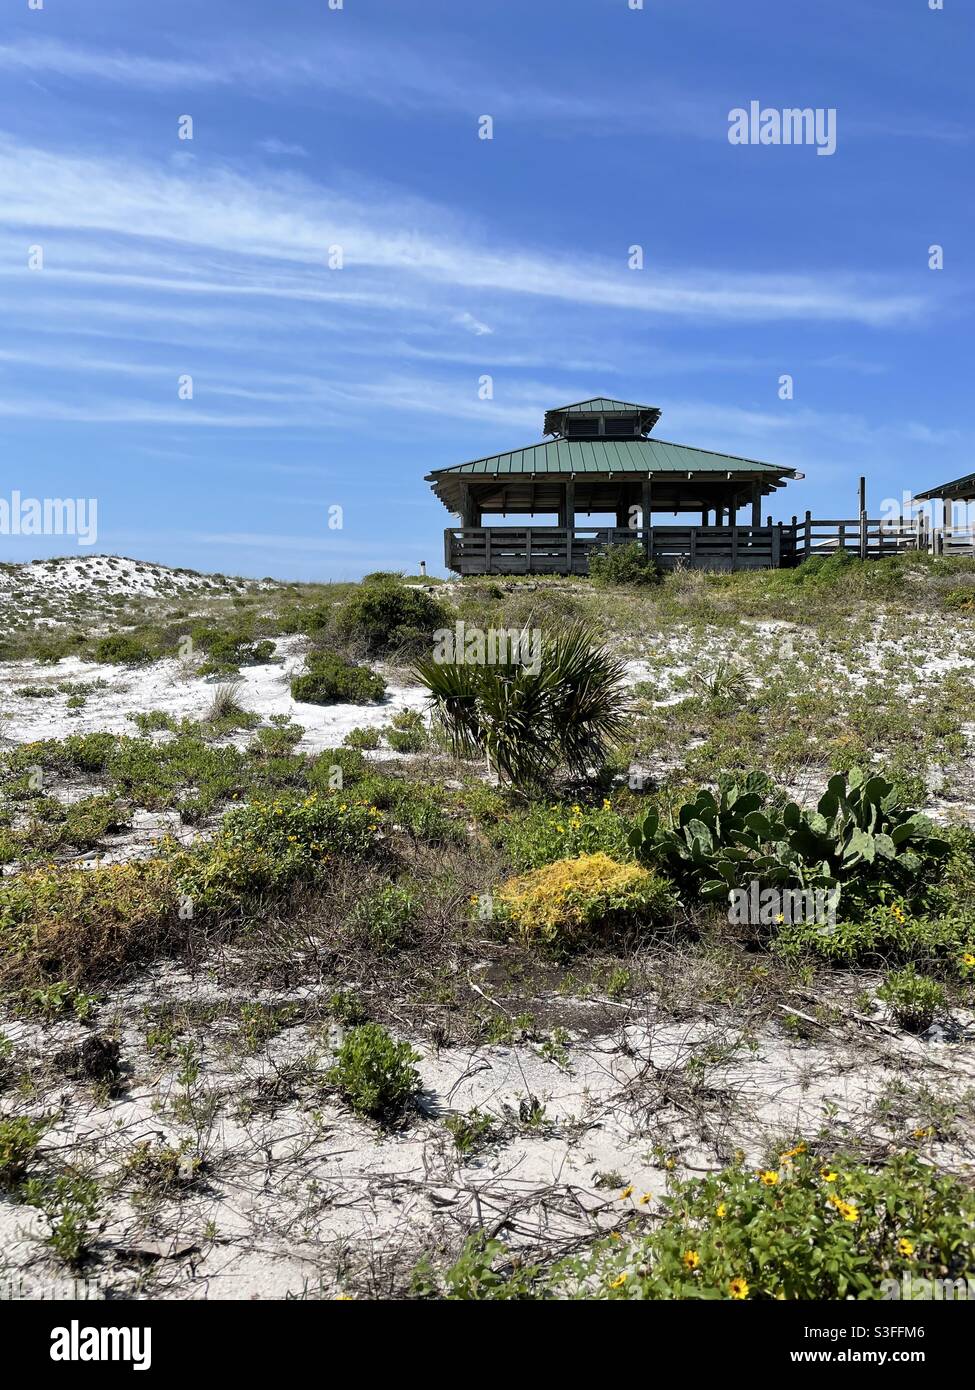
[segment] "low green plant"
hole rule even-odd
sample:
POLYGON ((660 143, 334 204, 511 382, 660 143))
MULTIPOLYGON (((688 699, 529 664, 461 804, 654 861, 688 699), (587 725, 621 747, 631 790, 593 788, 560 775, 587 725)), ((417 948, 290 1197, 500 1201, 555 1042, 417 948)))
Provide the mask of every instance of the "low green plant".
POLYGON ((394 715, 389 726, 385 730, 385 736, 390 748, 399 753, 414 753, 422 751, 428 745, 429 736, 421 714, 413 710, 403 710, 394 715))
POLYGON ((341 989, 331 995, 328 1001, 328 1008, 329 1012, 337 1023, 346 1028, 351 1028, 365 1023, 369 1017, 362 999, 353 989, 341 989))
POLYGON ((414 1064, 421 1059, 408 1043, 395 1041, 381 1024, 366 1023, 352 1029, 343 1040, 327 1078, 356 1113, 374 1119, 390 1120, 399 1116, 419 1091, 422 1082, 414 1064))
POLYGON ((416 895, 408 889, 395 884, 385 884, 370 893, 358 903, 352 914, 352 924, 356 932, 376 951, 391 952, 401 948, 408 943, 417 910, 416 895))
POLYGON ((497 820, 493 838, 505 849, 516 869, 523 870, 537 868, 557 860, 602 852, 617 860, 633 858, 628 836, 634 822, 615 810, 609 801, 605 799, 596 807, 575 803, 536 803, 497 820))
POLYGON ((492 1117, 475 1107, 465 1114, 453 1114, 446 1117, 444 1124, 453 1139, 457 1153, 466 1156, 470 1155, 490 1142, 495 1130, 495 1123, 492 1117))
POLYGON ((377 728, 363 727, 356 727, 348 732, 343 741, 348 748, 358 751, 372 751, 379 748, 381 741, 381 734, 377 728))
POLYGON ((22 1116, 0 1118, 0 1187, 10 1189, 19 1184, 35 1158, 45 1127, 41 1122, 22 1116))
POLYGON ((43 1243, 69 1267, 78 1267, 90 1247, 91 1225, 101 1208, 101 1196, 97 1183, 91 1177, 75 1174, 62 1174, 54 1178, 34 1178, 27 1181, 21 1189, 22 1200, 28 1205, 38 1207, 48 1219, 49 1232, 43 1243))
POLYGON ((385 681, 367 667, 346 662, 334 654, 309 654, 306 660, 307 673, 292 677, 291 694, 295 702, 321 704, 340 702, 353 703, 368 703, 381 701, 385 694, 385 681))
POLYGON ((876 1169, 846 1156, 816 1157, 800 1141, 766 1169, 755 1171, 738 1163, 701 1179, 672 1179, 658 1209, 659 1224, 644 1238, 602 1240, 586 1255, 570 1257, 545 1270, 521 1271, 500 1243, 487 1248, 475 1237, 452 1268, 438 1278, 424 1265, 422 1292, 472 1299, 789 1300, 881 1300, 900 1295, 901 1280, 967 1280, 975 1273, 975 1195, 963 1180, 939 1172, 911 1156, 897 1156, 876 1169))
POLYGON ((926 1031, 934 1020, 937 1010, 945 1006, 945 990, 937 981, 917 972, 914 965, 910 964, 901 970, 890 972, 877 992, 879 998, 889 1005, 900 1027, 908 1031, 918 1033, 926 1031))
POLYGON ((789 959, 808 954, 833 963, 849 966, 875 966, 898 962, 913 962, 927 971, 952 976, 965 976, 969 962, 975 966, 975 917, 953 913, 943 916, 912 917, 904 903, 895 899, 877 902, 853 921, 841 917, 832 927, 806 921, 776 927, 774 942, 775 951, 789 959))
POLYGON ((661 572, 648 555, 644 546, 636 541, 620 544, 613 544, 594 549, 589 556, 589 576, 597 587, 643 586, 660 582, 661 572))
POLYGON ((143 641, 131 635, 119 633, 101 639, 95 643, 92 653, 93 659, 97 662, 109 664, 138 665, 150 662, 153 658, 153 653, 143 641))

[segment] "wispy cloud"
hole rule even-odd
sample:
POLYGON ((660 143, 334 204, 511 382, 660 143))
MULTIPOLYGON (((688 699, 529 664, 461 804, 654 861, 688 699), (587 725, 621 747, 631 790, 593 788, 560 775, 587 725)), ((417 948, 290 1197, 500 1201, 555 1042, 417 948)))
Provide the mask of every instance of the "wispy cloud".
POLYGON ((368 199, 329 189, 294 174, 255 179, 227 166, 174 171, 167 167, 24 148, 7 138, 0 140, 0 224, 21 229, 33 241, 58 230, 112 237, 120 248, 136 242, 142 254, 151 246, 186 252, 185 272, 166 275, 128 276, 122 255, 115 270, 93 271, 46 261, 53 272, 175 291, 337 302, 371 298, 387 305, 411 286, 432 285, 447 290, 550 299, 653 316, 708 320, 835 320, 882 326, 914 318, 926 307, 923 295, 892 288, 879 277, 849 273, 812 276, 786 272, 748 273, 709 271, 635 272, 594 255, 572 256, 542 248, 488 245, 474 230, 458 228, 454 214, 433 204, 385 195, 368 199), (195 274, 192 248, 221 255, 202 279, 195 274), (327 269, 330 247, 342 247, 344 269, 327 269))
POLYGON ((263 152, 272 156, 308 157, 308 150, 300 144, 285 141, 272 137, 268 137, 258 142, 258 148, 263 152))
POLYGON ((493 329, 486 324, 480 321, 467 311, 456 316, 455 322, 476 336, 481 336, 493 334, 493 329))

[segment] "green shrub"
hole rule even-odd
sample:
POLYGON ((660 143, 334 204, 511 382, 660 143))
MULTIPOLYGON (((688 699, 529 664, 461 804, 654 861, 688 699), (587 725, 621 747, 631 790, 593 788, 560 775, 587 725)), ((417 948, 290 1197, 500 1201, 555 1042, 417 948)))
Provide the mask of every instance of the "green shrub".
POLYGON ((367 1023, 351 1029, 344 1039, 336 1055, 335 1063, 328 1073, 328 1081, 337 1088, 355 1113, 371 1118, 389 1120, 399 1116, 419 1090, 422 1082, 414 1064, 421 1059, 408 1043, 395 1041, 381 1024, 367 1023))
POLYGON ((314 793, 304 796, 291 793, 241 806, 228 813, 216 837, 183 850, 165 841, 159 854, 147 859, 83 869, 69 867, 29 871, 0 878, 0 974, 16 980, 59 981, 58 989, 68 990, 74 981, 115 977, 130 961, 147 958, 169 942, 185 940, 188 930, 241 920, 252 897, 285 893, 299 883, 314 883, 336 859, 377 856, 382 848, 380 812, 364 800, 314 793))
POLYGON ((635 541, 622 544, 613 544, 598 548, 589 555, 589 576, 598 587, 613 587, 627 585, 645 585, 659 582, 661 575, 659 569, 648 556, 643 545, 635 541))
POLYGON ((38 1207, 48 1219, 50 1230, 44 1241, 57 1257, 71 1267, 79 1266, 89 1251, 90 1245, 91 1222, 97 1217, 100 1207, 100 1194, 96 1182, 88 1176, 66 1173, 53 1178, 32 1178, 24 1185, 21 1196, 26 1204, 38 1207))
POLYGON ((377 702, 384 698, 386 686, 381 677, 366 667, 346 662, 333 654, 314 654, 306 659, 307 673, 291 678, 291 697, 298 702, 321 704, 338 702, 361 703, 377 702))
POLYGON ((671 1181, 659 1226, 642 1240, 602 1240, 589 1254, 564 1260, 546 1271, 513 1269, 509 1282, 507 1252, 496 1244, 486 1260, 468 1249, 440 1281, 425 1280, 451 1297, 486 1299, 521 1298, 671 1300, 881 1300, 900 1295, 900 1280, 966 1280, 975 1273, 975 1196, 965 1182, 939 1173, 911 1156, 897 1156, 878 1169, 844 1157, 816 1158, 799 1142, 771 1167, 757 1172, 736 1164, 708 1177, 671 1181), (467 1273, 458 1291, 458 1268, 467 1273))
POLYGON ((912 963, 901 970, 889 973, 876 994, 891 1007, 900 1027, 908 1031, 918 1033, 926 1031, 931 1025, 938 1009, 945 1006, 945 993, 943 987, 933 979, 917 973, 912 963))
POLYGON ((343 741, 347 747, 354 750, 371 751, 378 749, 381 742, 381 735, 378 729, 369 727, 357 727, 349 731, 343 741))
POLYGON ((444 793, 433 787, 396 777, 373 774, 366 776, 356 788, 357 795, 368 799, 387 814, 389 821, 418 839, 433 843, 456 843, 466 838, 463 827, 450 818, 444 806, 444 793))
POLYGON ((409 587, 394 579, 383 578, 363 585, 337 610, 336 631, 345 640, 362 644, 369 655, 386 655, 407 650, 421 650, 429 645, 429 635, 447 623, 447 614, 443 607, 422 588, 409 587))
POLYGON ((414 753, 422 751, 429 743, 429 736, 421 714, 414 710, 401 710, 394 716, 389 727, 384 731, 389 746, 395 751, 401 753, 414 753))
POLYGON ((161 731, 176 732, 179 727, 179 721, 166 711, 158 709, 130 714, 129 718, 143 734, 148 734, 161 731))
POLYGON ((787 958, 807 953, 843 965, 875 966, 899 961, 909 962, 950 975, 965 974, 968 959, 975 965, 975 919, 955 914, 943 918, 910 916, 903 903, 895 901, 877 903, 865 911, 857 921, 841 920, 827 928, 809 921, 777 926, 774 943, 776 951, 787 958))
POLYGON ((363 859, 379 850, 380 812, 361 797, 353 800, 340 793, 283 793, 271 800, 256 800, 227 813, 218 836, 194 859, 192 853, 186 857, 187 872, 183 880, 194 899, 224 904, 228 895, 314 879, 324 867, 338 858, 363 859))
POLYGON ((0 1118, 0 1187, 9 1189, 18 1185, 35 1157, 44 1128, 41 1123, 21 1116, 0 1118))
POLYGON ((497 822, 496 839, 503 845, 517 869, 531 869, 560 860, 602 852, 617 860, 626 860, 633 856, 628 839, 633 822, 615 811, 607 799, 598 808, 562 803, 537 804, 497 822))
POLYGON ((235 629, 213 628, 204 623, 197 623, 189 630, 192 643, 206 654, 206 659, 200 668, 199 675, 231 675, 236 673, 240 666, 266 663, 274 656, 275 643, 268 639, 254 640, 253 627, 245 621, 243 625, 235 629))
POLYGON ((307 780, 310 788, 318 791, 347 789, 360 783, 367 774, 368 765, 361 753, 349 746, 323 750, 307 767, 307 780))
POLYGON ((375 950, 382 952, 393 951, 400 948, 409 941, 417 907, 414 894, 406 888, 392 884, 386 884, 367 895, 355 908, 352 915, 352 923, 358 934, 375 950))
POLYGON ((142 640, 126 634, 115 634, 101 639, 95 644, 92 654, 94 660, 99 663, 132 665, 145 664, 153 659, 153 654, 142 640))
POLYGON ((254 739, 248 747, 247 751, 252 757, 263 759, 286 756, 300 743, 305 731, 302 726, 283 722, 287 717, 272 717, 272 725, 258 730, 254 739))
POLYGON ((619 864, 602 852, 554 862, 504 883, 494 896, 496 919, 507 925, 527 944, 540 944, 563 952, 602 938, 656 924, 675 909, 676 903, 669 885, 652 872, 635 864, 619 864))

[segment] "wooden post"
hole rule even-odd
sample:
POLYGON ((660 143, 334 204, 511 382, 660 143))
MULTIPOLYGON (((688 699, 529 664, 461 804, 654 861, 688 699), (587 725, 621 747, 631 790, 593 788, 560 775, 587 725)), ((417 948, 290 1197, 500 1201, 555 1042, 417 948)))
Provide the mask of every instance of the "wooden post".
MULTIPOLYGON (((772 550, 771 559, 773 568, 778 569, 781 565, 781 548, 782 524, 778 523, 773 530, 772 535, 772 550)), ((771 524, 771 518, 769 520, 771 524)))
POLYGON ((859 555, 862 561, 868 559, 868 535, 866 501, 866 478, 862 475, 859 480, 859 555))
POLYGON ((472 520, 473 506, 473 501, 470 487, 465 483, 461 483, 459 491, 459 514, 462 527, 467 528, 471 527, 476 523, 472 520))
POLYGON ((811 511, 807 509, 805 516, 805 525, 804 554, 807 559, 810 556, 812 551, 812 532, 811 511))
POLYGON ((575 506, 575 480, 573 475, 565 480, 563 503, 564 523, 567 527, 566 542, 566 566, 568 575, 573 573, 573 549, 575 506))
POLYGON ((528 527, 525 532, 526 538, 526 573, 532 573, 532 528, 528 527))
POLYGON ((648 558, 652 558, 653 547, 652 534, 652 480, 649 474, 641 483, 641 510, 644 535, 644 546, 648 558))
POLYGON ((755 481, 752 485, 752 516, 751 523, 753 527, 758 528, 761 526, 761 502, 762 498, 760 484, 755 481))
POLYGON ((709 523, 709 508, 702 508, 701 520, 701 524, 703 527, 707 527, 709 523))
POLYGON ((733 572, 737 567, 738 545, 738 527, 736 523, 736 519, 733 519, 731 527, 731 566, 733 572))
POLYGON ((492 572, 492 552, 491 548, 492 542, 492 528, 489 527, 484 530, 485 542, 485 572, 489 574, 492 572))

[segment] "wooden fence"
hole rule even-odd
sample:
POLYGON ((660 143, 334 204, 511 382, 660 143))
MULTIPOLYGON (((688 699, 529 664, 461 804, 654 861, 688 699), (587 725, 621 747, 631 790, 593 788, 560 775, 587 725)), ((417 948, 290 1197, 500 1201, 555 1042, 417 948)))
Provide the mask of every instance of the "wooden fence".
POLYGON ((445 532, 445 567, 461 574, 587 573, 592 550, 606 546, 639 542, 662 569, 681 567, 717 570, 734 570, 790 567, 812 557, 844 553, 864 559, 874 559, 918 549, 938 554, 975 554, 975 532, 928 527, 923 517, 914 521, 861 518, 817 519, 808 514, 785 523, 773 523, 770 516, 765 526, 660 526, 632 529, 605 527, 504 527, 448 528, 445 532))

